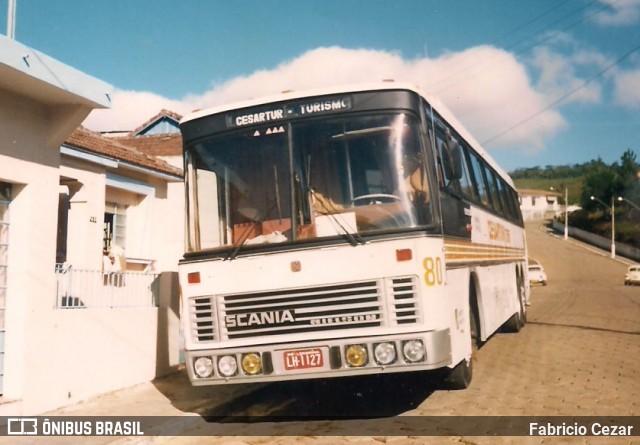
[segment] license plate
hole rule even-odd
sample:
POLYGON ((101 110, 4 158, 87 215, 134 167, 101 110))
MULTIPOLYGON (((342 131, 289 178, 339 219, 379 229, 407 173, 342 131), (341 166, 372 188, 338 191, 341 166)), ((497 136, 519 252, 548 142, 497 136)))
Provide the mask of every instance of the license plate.
POLYGON ((313 349, 295 350, 284 351, 283 356, 283 362, 285 370, 295 370, 319 368, 324 367, 324 360, 322 350, 318 348, 313 349))

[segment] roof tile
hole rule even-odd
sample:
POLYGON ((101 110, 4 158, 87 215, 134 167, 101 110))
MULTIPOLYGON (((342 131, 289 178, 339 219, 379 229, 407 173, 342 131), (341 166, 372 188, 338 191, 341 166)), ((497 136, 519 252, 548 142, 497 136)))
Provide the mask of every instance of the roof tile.
MULTIPOLYGON (((119 139, 108 138, 84 128, 80 127, 71 134, 66 140, 64 145, 86 151, 105 156, 164 173, 177 176, 183 176, 182 170, 173 166, 151 154, 148 154, 132 146, 120 142, 119 139)), ((181 143, 181 137, 177 134, 179 140, 181 143)))
POLYGON ((117 141, 124 145, 132 147, 144 153, 155 156, 173 156, 182 157, 183 153, 181 134, 176 134, 156 135, 132 137, 125 137, 113 138, 117 141))

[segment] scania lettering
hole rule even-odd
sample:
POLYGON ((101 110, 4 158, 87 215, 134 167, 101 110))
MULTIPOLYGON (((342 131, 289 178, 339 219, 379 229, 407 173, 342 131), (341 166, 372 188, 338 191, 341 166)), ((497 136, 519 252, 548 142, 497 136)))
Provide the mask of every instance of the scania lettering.
POLYGON ((227 315, 225 318, 225 323, 227 327, 258 325, 269 324, 278 324, 290 322, 295 322, 293 311, 285 310, 287 311, 275 311, 256 313, 243 314, 227 315))
POLYGON ((442 370, 450 388, 465 388, 471 383, 474 350, 497 331, 517 331, 523 328, 528 297, 527 254, 522 218, 513 181, 437 99, 407 84, 386 83, 283 94, 191 113, 180 122, 184 148, 187 221, 186 251, 179 265, 186 364, 193 385, 217 385, 442 370))

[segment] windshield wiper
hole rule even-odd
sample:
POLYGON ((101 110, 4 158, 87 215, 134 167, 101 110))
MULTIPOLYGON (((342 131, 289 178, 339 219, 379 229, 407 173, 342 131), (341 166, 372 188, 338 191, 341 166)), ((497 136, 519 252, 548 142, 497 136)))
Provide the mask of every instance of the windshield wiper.
POLYGON ((319 198, 312 186, 308 186, 308 190, 314 198, 314 200, 320 204, 326 212, 326 215, 330 217, 341 230, 348 240, 351 245, 355 247, 361 244, 366 244, 366 240, 360 235, 356 232, 352 233, 345 227, 335 213, 332 212, 324 203, 322 199, 319 198))
MULTIPOLYGON (((234 260, 244 244, 247 240, 253 227, 250 223, 242 233, 237 242, 232 245, 233 248, 225 258, 224 261, 230 260, 234 260)), ((268 219, 276 208, 278 207, 278 200, 276 199, 263 218, 254 218, 257 220, 259 219, 263 221, 268 219)))

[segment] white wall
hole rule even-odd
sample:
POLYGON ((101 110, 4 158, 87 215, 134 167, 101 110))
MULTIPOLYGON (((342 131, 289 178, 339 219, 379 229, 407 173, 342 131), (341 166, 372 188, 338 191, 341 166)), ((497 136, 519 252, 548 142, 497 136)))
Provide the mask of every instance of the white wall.
POLYGON ((177 271, 178 260, 184 255, 185 217, 185 207, 184 186, 183 182, 175 182, 167 184, 167 199, 162 201, 156 201, 154 209, 154 218, 158 221, 162 221, 162 225, 159 227, 158 238, 161 242, 155 243, 156 255, 158 259, 157 266, 157 270, 168 271, 177 271))
MULTIPOLYGON (((10 208, 10 221, 5 322, 6 327, 3 393, 0 411, 3 415, 33 415, 98 394, 151 380, 177 361, 177 311, 171 308, 103 309, 54 309, 56 294, 55 266, 60 176, 77 179, 82 186, 71 200, 72 209, 69 230, 76 238, 69 246, 69 253, 82 267, 101 268, 102 226, 105 198, 104 171, 69 161, 60 169, 60 145, 68 134, 90 110, 81 106, 49 106, 26 97, 0 89, 0 181, 12 183, 13 199, 10 208)), ((163 215, 178 214, 167 201, 166 185, 158 185, 158 205, 152 204, 140 226, 147 229, 150 215, 161 221, 163 215)), ((150 238, 158 239, 170 229, 163 228, 151 233, 150 238)), ((177 265, 177 255, 172 258, 162 258, 163 263, 177 265)), ((161 254, 165 249, 151 246, 150 255, 161 254)), ((164 303, 170 305, 174 302, 165 291, 164 303)))
POLYGON ((67 263, 71 264, 76 268, 82 268, 98 270, 102 269, 102 246, 105 192, 105 179, 104 170, 88 163, 62 157, 59 175, 63 178, 70 178, 78 181, 70 184, 70 207, 68 217, 68 224, 67 263))
POLYGON ((71 403, 75 403, 95 395, 152 380, 156 374, 156 343, 158 335, 158 308, 100 308, 55 310, 43 307, 31 318, 41 332, 29 355, 29 365, 25 372, 25 380, 29 383, 24 388, 22 410, 21 414, 41 413, 71 403))
MULTIPOLYGON (((13 183, 13 198, 10 208, 10 219, 6 311, 5 359, 2 403, 0 411, 3 415, 30 415, 39 413, 101 393, 148 381, 176 362, 178 334, 176 324, 177 314, 165 308, 54 310, 56 294, 55 266, 59 184, 61 175, 76 178, 82 183, 82 189, 72 197, 72 218, 69 229, 77 238, 68 248, 78 263, 100 267, 105 190, 103 173, 70 163, 60 170, 60 128, 51 124, 56 109, 0 89, 0 181, 13 183), (159 340, 165 346, 164 353, 159 346, 159 340), (91 222, 92 215, 98 219, 96 223, 91 222), (161 360, 165 368, 158 367, 161 360)), ((156 215, 168 210, 159 206, 156 215)))
POLYGON ((58 174, 59 153, 56 147, 48 145, 51 137, 47 116, 50 111, 47 107, 19 96, 0 90, 0 180, 13 183, 13 201, 10 206, 10 219, 6 311, 4 399, 22 399, 31 377, 28 357, 40 351, 43 334, 37 328, 40 317, 40 308, 46 305, 50 309, 52 305, 47 303, 55 286, 54 268, 57 212, 58 174))

